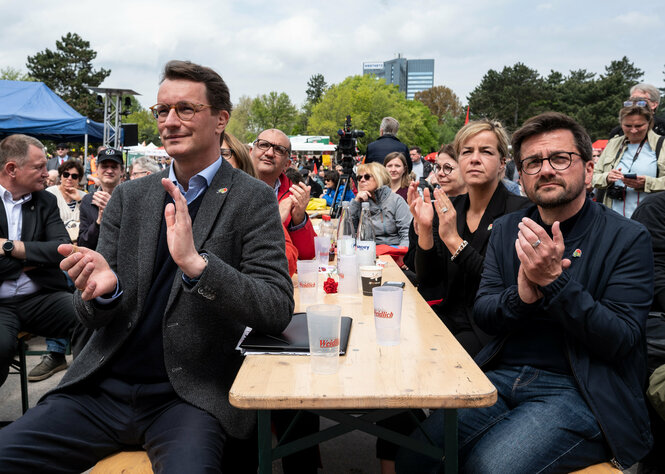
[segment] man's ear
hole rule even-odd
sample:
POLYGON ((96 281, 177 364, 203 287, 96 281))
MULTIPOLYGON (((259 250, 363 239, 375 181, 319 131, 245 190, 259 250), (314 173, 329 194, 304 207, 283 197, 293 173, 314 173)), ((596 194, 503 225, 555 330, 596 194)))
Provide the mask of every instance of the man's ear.
POLYGON ((226 111, 225 110, 221 110, 218 114, 218 118, 217 131, 221 134, 224 130, 227 125, 230 118, 230 114, 226 111))

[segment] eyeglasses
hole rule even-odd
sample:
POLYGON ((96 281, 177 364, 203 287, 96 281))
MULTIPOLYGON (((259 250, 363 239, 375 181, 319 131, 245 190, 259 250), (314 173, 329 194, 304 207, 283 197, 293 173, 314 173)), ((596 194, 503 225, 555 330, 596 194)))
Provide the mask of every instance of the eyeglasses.
POLYGON ((149 173, 148 171, 132 171, 132 174, 131 172, 130 177, 136 177, 145 175, 149 173))
POLYGON ((211 105, 189 103, 189 102, 181 101, 174 105, 159 103, 152 106, 150 108, 154 117, 159 121, 166 121, 171 109, 175 109, 178 118, 184 121, 188 121, 192 120, 195 114, 205 108, 212 108, 211 105))
POLYGON ((272 147, 275 155, 282 157, 286 156, 290 153, 289 149, 285 147, 280 145, 274 144, 266 140, 260 139, 254 140, 254 144, 257 148, 265 153, 272 147))
POLYGON ((535 175, 541 170, 543 161, 548 161, 551 168, 558 171, 562 171, 570 167, 573 159, 573 155, 582 156, 578 153, 574 152, 556 152, 545 158, 531 157, 527 158, 521 162, 521 170, 528 175, 535 175))
POLYGON ((648 103, 647 102, 646 100, 628 100, 623 102, 623 106, 626 107, 635 106, 646 107, 648 103))
POLYGON ((364 174, 362 175, 358 175, 357 177, 358 181, 360 181, 364 179, 365 181, 369 181, 373 176, 369 174, 364 174))
POLYGON ((79 179, 80 175, 77 173, 70 173, 65 171, 65 172, 61 173, 64 178, 70 178, 70 177, 75 180, 79 179))
POLYGON ((228 148, 221 148, 221 155, 224 159, 228 160, 232 159, 232 158, 234 154, 232 150, 228 148))
POLYGON ((450 173, 456 169, 456 168, 451 165, 447 163, 443 165, 435 164, 434 168, 434 172, 437 173, 441 172, 445 175, 449 175, 450 173))

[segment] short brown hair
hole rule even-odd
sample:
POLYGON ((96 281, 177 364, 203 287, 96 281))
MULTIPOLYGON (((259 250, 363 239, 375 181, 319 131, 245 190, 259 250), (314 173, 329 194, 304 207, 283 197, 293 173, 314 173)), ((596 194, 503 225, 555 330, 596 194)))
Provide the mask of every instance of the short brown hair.
POLYGON ((11 160, 14 160, 19 167, 24 165, 27 161, 29 148, 31 145, 44 150, 43 144, 38 140, 36 138, 21 134, 13 134, 0 141, 0 168, 4 168, 5 164, 11 160))
POLYGON ((63 163, 58 167, 58 173, 60 177, 64 172, 72 168, 75 168, 80 178, 83 176, 84 170, 81 164, 77 160, 73 159, 69 159, 63 163))
POLYGON ((493 132, 497 139, 497 148, 501 158, 505 158, 509 157, 509 139, 505 130, 500 122, 487 119, 472 121, 467 124, 458 131, 454 138, 453 145, 456 155, 459 155, 463 146, 466 141, 482 132, 487 131, 493 132))
POLYGON ((592 159, 592 143, 588 134, 584 128, 572 118, 564 114, 556 112, 547 112, 528 119, 521 128, 514 132, 512 139, 513 157, 518 169, 521 169, 521 148, 523 141, 529 138, 540 134, 557 130, 568 130, 573 134, 576 148, 577 148, 583 161, 587 162, 592 159))
POLYGON ((437 157, 441 154, 446 154, 456 161, 458 161, 457 153, 456 153, 455 149, 452 144, 443 144, 437 153, 437 157))
POLYGON ((216 110, 224 110, 231 114, 232 106, 228 87, 220 75, 212 69, 188 61, 172 60, 165 65, 161 82, 167 79, 172 80, 186 80, 203 83, 206 87, 206 95, 210 105, 216 110))

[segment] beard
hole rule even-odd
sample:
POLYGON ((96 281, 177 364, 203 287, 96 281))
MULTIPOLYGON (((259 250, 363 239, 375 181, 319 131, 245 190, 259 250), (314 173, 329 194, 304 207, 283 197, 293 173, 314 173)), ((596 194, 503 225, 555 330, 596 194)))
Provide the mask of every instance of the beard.
POLYGON ((534 184, 533 189, 524 189, 530 200, 543 209, 550 209, 564 206, 578 198, 581 193, 585 192, 586 188, 583 178, 579 181, 567 182, 558 178, 541 178, 534 184), (556 184, 562 187, 556 192, 548 192, 550 193, 539 192, 539 189, 545 184, 556 184))

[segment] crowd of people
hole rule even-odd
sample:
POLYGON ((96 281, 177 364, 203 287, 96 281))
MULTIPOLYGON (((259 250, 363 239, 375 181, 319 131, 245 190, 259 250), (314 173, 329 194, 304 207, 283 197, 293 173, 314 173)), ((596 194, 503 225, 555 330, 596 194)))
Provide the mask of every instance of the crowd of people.
MULTIPOLYGON (((30 374, 30 381, 39 381, 67 368, 64 348, 71 343, 75 357, 59 385, 23 416, 0 432, 0 471, 35 472, 44 466, 80 473, 105 456, 129 446, 145 448, 156 470, 179 472, 256 472, 256 417, 230 405, 227 394, 243 359, 234 347, 246 326, 277 335, 287 326, 294 309, 292 279, 298 260, 315 259, 315 227, 306 210, 312 197, 321 197, 329 207, 350 200, 349 213, 357 227, 362 203, 367 203, 376 243, 405 249, 403 268, 442 321, 497 387, 498 402, 491 407, 459 410, 459 465, 464 472, 567 472, 607 460, 624 469, 643 459, 644 473, 662 468, 663 419, 645 397, 648 382, 647 315, 665 309, 665 192, 665 158, 654 115, 660 96, 647 84, 637 84, 617 108, 619 126, 603 150, 595 150, 586 131, 569 116, 548 112, 529 119, 511 137, 500 123, 486 119, 467 122, 449 144, 442 144, 433 163, 398 139, 399 121, 385 116, 378 135, 351 174, 341 163, 293 160, 290 139, 281 129, 263 130, 249 147, 225 130, 231 114, 230 91, 215 70, 185 61, 170 61, 165 67, 153 112, 170 164, 139 157, 128 170, 121 150, 103 147, 85 164, 69 157, 66 143, 48 160, 42 142, 21 134, 0 141, 0 347, 0 384, 5 381, 20 330, 47 337, 48 353, 30 374)), ((376 449, 383 472, 438 472, 442 462, 387 443, 376 449)), ((398 416, 387 422, 394 430, 444 446, 443 410, 434 410, 417 429, 398 416)), ((275 430, 292 438, 319 430, 319 417, 284 411, 274 417, 275 430)), ((282 459, 285 472, 316 472, 320 462, 316 445, 282 459)), ((665 364, 665 360, 649 359, 649 367, 665 364)))

